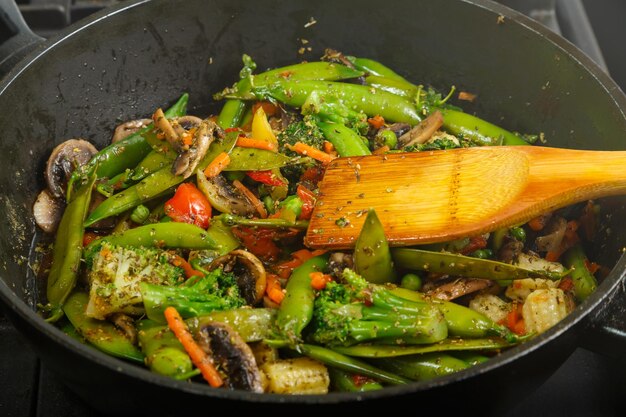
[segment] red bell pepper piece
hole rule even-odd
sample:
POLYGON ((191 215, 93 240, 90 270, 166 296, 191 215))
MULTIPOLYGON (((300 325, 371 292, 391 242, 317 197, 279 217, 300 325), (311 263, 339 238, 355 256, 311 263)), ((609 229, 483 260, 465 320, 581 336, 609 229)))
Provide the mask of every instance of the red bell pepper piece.
POLYGON ((202 192, 195 187, 192 183, 183 183, 177 189, 173 197, 165 203, 164 208, 166 215, 170 217, 173 221, 189 223, 205 229, 210 225, 210 221, 212 214, 212 208, 209 202, 202 192))

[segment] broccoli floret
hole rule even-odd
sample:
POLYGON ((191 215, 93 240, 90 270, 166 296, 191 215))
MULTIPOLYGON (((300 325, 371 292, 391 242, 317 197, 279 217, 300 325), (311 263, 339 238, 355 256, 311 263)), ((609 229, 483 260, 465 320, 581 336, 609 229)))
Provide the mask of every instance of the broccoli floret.
POLYGON ((87 254, 86 262, 90 286, 89 299, 86 311, 86 316, 98 319, 103 319, 111 313, 124 313, 134 315, 143 314, 142 299, 139 285, 143 282, 162 285, 173 285, 184 280, 184 270, 170 263, 171 253, 160 249, 143 247, 127 247, 117 246, 104 242, 98 249, 87 254))
POLYGON ((366 341, 379 343, 400 344, 434 343, 447 338, 447 325, 441 312, 436 306, 427 302, 417 302, 404 299, 394 294, 385 286, 370 283, 350 269, 344 269, 342 276, 344 283, 332 282, 319 292, 315 300, 312 324, 308 336, 312 341, 329 346, 341 345, 346 346, 366 341))
POLYGON ((288 125, 286 129, 278 134, 278 139, 281 146, 281 151, 288 153, 292 152, 285 145, 293 145, 297 142, 301 142, 319 149, 322 149, 325 138, 311 116, 306 116, 301 120, 295 121, 288 125))
POLYGON ((407 146, 402 151, 409 152, 417 152, 424 151, 437 150, 452 149, 461 147, 459 143, 453 139, 445 137, 441 137, 423 144, 419 144, 407 146))
POLYGON ((236 277, 231 273, 225 272, 221 269, 216 269, 210 272, 204 271, 203 276, 193 277, 179 285, 174 286, 156 285, 145 282, 140 284, 143 301, 148 318, 158 322, 164 323, 164 310, 170 306, 174 306, 183 318, 189 318, 209 313, 213 311, 237 308, 246 305, 245 299, 241 296, 236 277))

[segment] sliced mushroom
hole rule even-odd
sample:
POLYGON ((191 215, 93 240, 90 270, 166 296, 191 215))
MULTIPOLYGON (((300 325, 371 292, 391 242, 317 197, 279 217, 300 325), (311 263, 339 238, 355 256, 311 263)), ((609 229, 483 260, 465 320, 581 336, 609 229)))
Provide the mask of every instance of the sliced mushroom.
POLYGON ((54 197, 47 189, 44 189, 38 196, 33 206, 33 214, 37 225, 46 233, 54 233, 56 230, 62 216, 65 205, 63 199, 54 197))
POLYGON ((214 260, 209 266, 210 271, 221 267, 226 272, 231 272, 236 276, 237 284, 243 297, 249 305, 253 305, 257 304, 262 300, 266 285, 266 271, 261 261, 253 254, 245 250, 238 249, 230 252, 214 260))
POLYGON ((115 128, 111 143, 115 143, 120 141, 125 138, 135 133, 144 127, 152 123, 152 119, 138 119, 123 123, 119 125, 115 128))
POLYGON ((85 164, 98 152, 94 145, 83 139, 70 139, 60 144, 54 148, 48 160, 45 173, 45 177, 49 190, 53 196, 59 198, 64 196, 68 180, 72 173, 76 168, 85 164))
POLYGON ((118 329, 122 331, 128 340, 133 344, 137 344, 137 330, 133 319, 129 315, 122 313, 113 313, 106 318, 113 323, 118 329))
POLYGON ((408 132, 398 138, 398 142, 401 147, 404 147, 417 144, 422 144, 429 140, 433 135, 443 124, 444 119, 442 113, 439 111, 435 111, 408 132))
POLYGON ((386 129, 393 131, 396 135, 398 137, 400 137, 409 131, 410 131, 411 127, 408 123, 400 122, 396 122, 386 127, 386 129))
POLYGON ((174 162, 172 172, 176 175, 183 175, 184 178, 187 178, 193 174, 199 162, 206 154, 210 145, 214 140, 215 136, 224 137, 224 132, 216 123, 209 119, 205 119, 199 124, 194 133, 192 138, 192 142, 190 146, 184 145, 178 156, 174 162))
POLYGON ((522 251, 524 247, 523 243, 515 239, 509 238, 505 238, 506 241, 498 252, 497 257, 499 260, 505 263, 510 263, 516 260, 518 256, 522 251))
POLYGON ((543 229, 544 235, 536 238, 535 240, 536 246, 538 251, 556 251, 560 246, 565 234, 567 226, 567 222, 562 216, 555 216, 550 221, 547 226, 543 229))
POLYGON ((438 286, 432 290, 426 293, 430 296, 439 299, 449 301, 474 292, 480 291, 493 285, 493 281, 484 279, 464 278, 460 278, 453 281, 438 286))
POLYGON ((203 192, 211 204, 213 208, 223 213, 233 214, 241 216, 248 216, 256 213, 256 209, 241 191, 229 183, 224 176, 220 175, 208 179, 201 170, 197 170, 197 181, 199 189, 203 192))
POLYGON ((261 374, 252 350, 239 334, 233 328, 226 324, 217 322, 209 322, 197 331, 198 344, 212 359, 214 366, 221 372, 226 387, 259 393, 263 392, 261 374))
POLYGON ((329 266, 330 274, 336 278, 340 278, 345 268, 352 268, 354 265, 353 255, 349 254, 340 252, 334 252, 330 255, 328 264, 329 266))

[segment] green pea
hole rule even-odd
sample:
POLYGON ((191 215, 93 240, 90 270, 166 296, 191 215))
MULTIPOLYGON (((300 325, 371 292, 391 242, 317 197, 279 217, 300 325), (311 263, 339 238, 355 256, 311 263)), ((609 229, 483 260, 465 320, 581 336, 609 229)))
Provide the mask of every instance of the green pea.
POLYGON ((488 259, 492 257, 494 252, 490 249, 478 249, 471 254, 472 257, 474 257, 482 259, 488 259))
POLYGON ((138 205, 133 211, 130 216, 130 219, 134 222, 138 224, 142 224, 147 220, 150 215, 150 210, 144 205, 138 205))
POLYGON ((383 129, 378 131, 375 138, 376 142, 382 146, 387 146, 391 149, 395 149, 397 145, 397 137, 395 133, 391 130, 387 129, 383 129))
POLYGON ((521 242, 525 242, 526 238, 526 233, 525 228, 517 226, 519 227, 514 227, 510 229, 509 230, 511 236, 517 240, 521 242))
POLYGON ((422 287, 422 278, 418 274, 412 273, 406 273, 402 278, 400 283, 400 287, 415 291, 419 291, 422 287))

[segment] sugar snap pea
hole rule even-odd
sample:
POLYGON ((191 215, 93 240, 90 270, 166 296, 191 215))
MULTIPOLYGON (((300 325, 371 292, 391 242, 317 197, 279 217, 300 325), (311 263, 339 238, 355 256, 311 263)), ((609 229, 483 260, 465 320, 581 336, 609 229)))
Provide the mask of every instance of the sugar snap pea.
POLYGON ((260 149, 236 147, 230 152, 230 162, 224 169, 224 171, 263 171, 283 167, 288 164, 291 160, 290 158, 280 153, 260 149))
POLYGON ((321 271, 325 268, 328 258, 326 254, 311 258, 296 268, 295 268, 288 281, 286 288, 286 294, 279 307, 276 319, 276 324, 279 335, 285 339, 295 343, 300 340, 302 331, 311 320, 313 313, 314 298, 315 298, 314 292, 309 274, 313 272, 321 271))
POLYGON ((118 329, 111 322, 88 318, 84 313, 89 297, 86 293, 78 292, 78 291, 71 294, 63 306, 65 314, 78 333, 93 346, 106 353, 113 356, 129 360, 134 362, 143 363, 145 357, 140 350, 118 329))
POLYGON ((163 375, 174 377, 178 377, 186 374, 192 371, 193 365, 189 356, 180 342, 167 326, 164 326, 159 323, 147 319, 145 320, 140 320, 137 324, 139 346, 145 357, 145 364, 154 372, 163 375))
POLYGON ((374 210, 370 209, 365 220, 361 231, 355 244, 354 253, 354 265, 356 272, 368 281, 374 283, 379 284, 396 281, 397 277, 391 256, 389 245, 386 238, 382 224, 374 210))
POLYGON ((120 233, 112 234, 95 240, 85 247, 85 256, 89 257, 91 253, 99 248, 106 241, 112 245, 127 246, 136 246, 199 249, 209 249, 216 250, 221 254, 227 253, 239 246, 239 242, 230 234, 229 229, 222 226, 217 222, 206 230, 192 224, 171 222, 148 224, 126 230, 120 233))
POLYGON ((326 139, 331 142, 339 155, 343 157, 371 155, 371 153, 368 146, 362 137, 355 131, 340 123, 331 123, 319 121, 318 120, 317 125, 323 133, 326 139))
MULTIPOLYGON (((183 176, 173 174, 169 166, 163 168, 149 175, 138 183, 120 192, 113 195, 105 200, 90 213, 85 221, 85 227, 89 227, 98 221, 124 212, 140 204, 153 199, 161 195, 184 181, 183 176)), ((218 155, 223 152, 230 152, 234 146, 236 141, 236 133, 234 134, 228 134, 223 140, 213 142, 209 150, 203 159, 198 165, 198 169, 203 169, 218 155)))
POLYGON ((395 288, 390 290, 397 295, 404 298, 415 301, 423 301, 428 300, 436 306, 443 314, 448 327, 448 331, 451 336, 455 336, 463 338, 485 338, 491 336, 499 336, 512 343, 521 339, 504 326, 498 324, 482 314, 465 306, 453 302, 438 300, 431 300, 422 293, 402 288, 395 288))
POLYGON ((90 204, 92 191, 96 178, 94 167, 85 184, 80 185, 76 191, 74 199, 67 205, 58 227, 52 254, 52 262, 47 283, 47 296, 48 304, 45 308, 50 311, 47 321, 54 322, 63 316, 62 307, 66 299, 74 288, 78 277, 82 253, 84 229, 83 223, 90 204))
POLYGON ((266 86, 252 88, 256 97, 260 99, 273 99, 294 107, 301 107, 313 91, 317 91, 324 95, 333 95, 339 99, 349 108, 362 112, 371 117, 379 115, 389 122, 404 122, 414 125, 420 122, 422 118, 418 113, 414 104, 402 97, 383 90, 375 89, 369 86, 338 82, 324 81, 304 81, 280 80, 266 86))
POLYGON ((452 374, 467 368, 470 366, 467 362, 445 353, 437 353, 439 352, 419 355, 404 356, 400 357, 375 359, 371 359, 375 365, 387 371, 392 372, 414 381, 420 381, 429 380, 441 376, 452 374))
MULTIPOLYGON (((128 169, 134 168, 152 149, 149 144, 141 134, 153 129, 151 124, 128 136, 122 140, 111 144, 100 151, 84 166, 74 171, 68 184, 67 197, 70 201, 74 184, 80 177, 97 166, 96 172, 97 178, 112 177, 128 169)), ((173 106, 165 112, 165 117, 172 117, 183 116, 186 112, 189 95, 185 92, 173 106)))
POLYGON ((571 270, 569 275, 572 279, 574 284, 574 293, 577 300, 582 301, 595 291, 597 286, 597 282, 594 276, 587 267, 587 257, 581 245, 577 244, 565 252, 563 256, 563 263, 565 267, 571 270))
POLYGON ((335 390, 342 392, 363 392, 377 390, 383 388, 383 385, 371 379, 369 379, 360 384, 355 382, 358 379, 354 377, 358 374, 356 374, 344 371, 344 370, 332 367, 328 368, 331 384, 335 390))
POLYGON ((328 366, 370 377, 390 385, 401 385, 409 383, 410 380, 393 372, 387 371, 362 361, 342 354, 322 346, 306 344, 301 344, 296 347, 297 351, 304 355, 317 360, 328 366))

